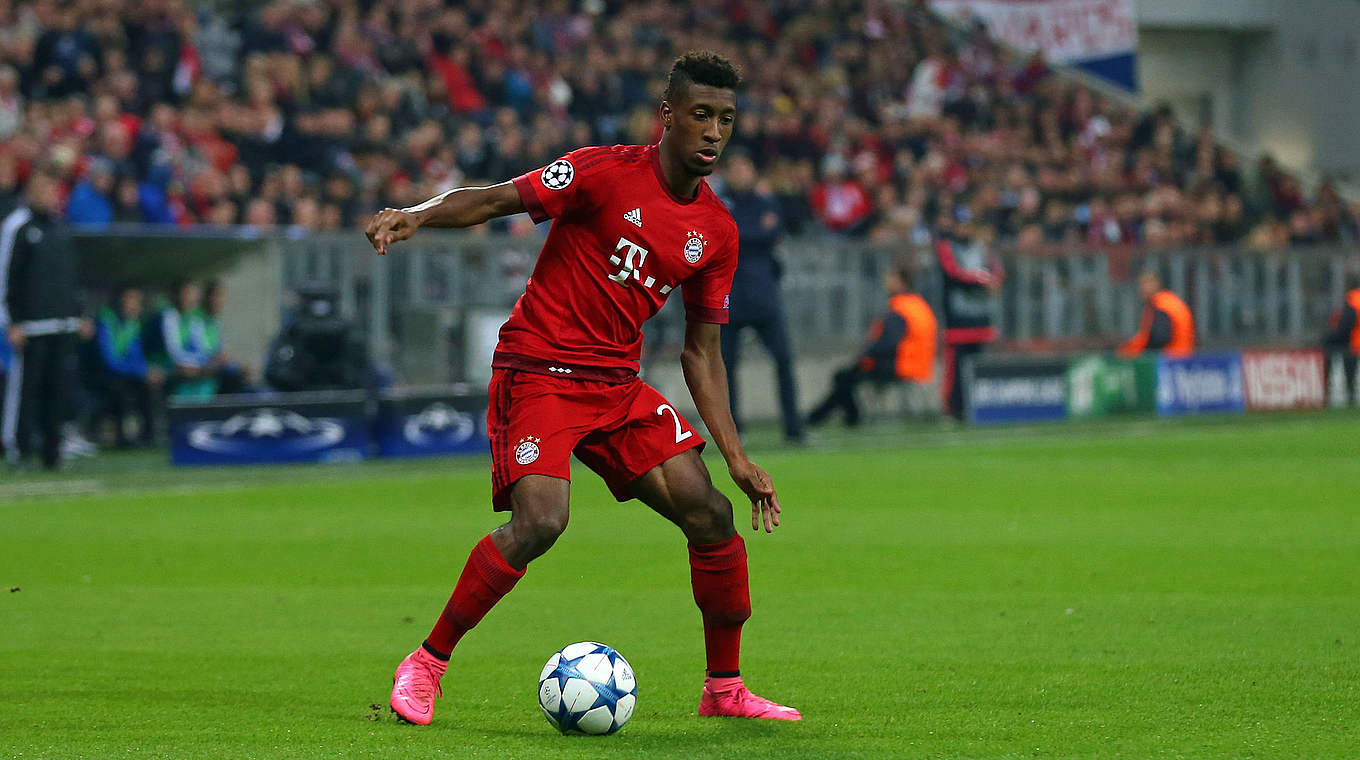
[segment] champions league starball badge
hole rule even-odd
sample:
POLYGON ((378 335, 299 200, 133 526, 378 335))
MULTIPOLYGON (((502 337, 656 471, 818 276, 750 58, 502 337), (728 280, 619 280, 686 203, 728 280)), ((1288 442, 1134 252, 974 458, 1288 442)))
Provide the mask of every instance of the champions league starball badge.
POLYGON ((570 162, 564 159, 559 159, 545 168, 541 174, 541 180, 544 186, 551 190, 561 190, 570 185, 574 178, 574 167, 570 162))

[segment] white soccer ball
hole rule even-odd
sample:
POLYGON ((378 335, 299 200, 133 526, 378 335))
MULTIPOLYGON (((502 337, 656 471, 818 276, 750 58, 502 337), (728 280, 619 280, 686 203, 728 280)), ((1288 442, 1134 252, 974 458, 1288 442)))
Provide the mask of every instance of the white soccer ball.
POLYGON ((596 642, 578 642, 565 647, 550 658, 541 672, 538 693, 540 705, 548 721, 562 733, 578 733, 601 735, 614 733, 625 725, 633 713, 636 703, 637 683, 631 666, 616 650, 596 642))

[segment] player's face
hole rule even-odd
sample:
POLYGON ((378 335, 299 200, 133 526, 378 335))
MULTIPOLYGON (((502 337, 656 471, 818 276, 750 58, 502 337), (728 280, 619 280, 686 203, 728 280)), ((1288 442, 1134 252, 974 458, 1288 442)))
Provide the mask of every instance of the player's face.
POLYGON ((672 140, 686 169, 695 176, 706 176, 712 173, 721 154, 733 132, 736 113, 736 96, 733 90, 692 83, 677 103, 663 103, 663 122, 672 133, 672 140))

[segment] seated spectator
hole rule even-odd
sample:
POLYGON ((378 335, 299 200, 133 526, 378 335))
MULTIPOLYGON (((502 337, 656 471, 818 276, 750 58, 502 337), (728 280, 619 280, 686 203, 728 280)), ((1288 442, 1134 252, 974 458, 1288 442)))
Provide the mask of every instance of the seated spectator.
POLYGON ((155 346, 151 360, 166 374, 166 387, 171 398, 208 398, 216 394, 216 379, 209 366, 211 356, 203 341, 205 333, 200 309, 201 291, 198 283, 187 280, 179 280, 172 287, 171 303, 162 309, 158 317, 148 328, 151 338, 147 341, 155 346))
MULTIPOLYGON (((655 141, 656 120, 645 93, 661 59, 688 46, 693 8, 679 1, 609 4, 609 13, 566 12, 547 0, 516 4, 514 24, 501 12, 471 12, 449 3, 337 3, 279 1, 263 3, 169 3, 141 13, 97 3, 17 3, 9 16, 22 20, 17 35, 0 34, 0 209, 9 202, 6 162, 25 168, 47 151, 82 178, 91 159, 108 160, 118 181, 111 199, 113 221, 159 224, 250 223, 261 229, 297 224, 299 192, 267 193, 269 167, 291 166, 330 180, 311 194, 321 204, 319 229, 354 223, 361 209, 415 201, 467 179, 513 176, 579 145, 655 141), (261 197, 274 207, 270 215, 251 205, 261 197)), ((1141 114, 1050 70, 1038 53, 1023 59, 1001 48, 981 24, 954 30, 923 2, 871 3, 850 13, 839 3, 757 4, 762 22, 743 12, 703 14, 706 40, 742 50, 749 86, 743 93, 743 124, 734 138, 776 188, 791 234, 814 217, 839 234, 862 234, 889 187, 920 220, 911 237, 920 245, 940 209, 973 203, 978 220, 996 226, 1008 242, 1036 221, 1052 244, 1089 245, 1235 243, 1250 235, 1257 248, 1357 238, 1357 218, 1325 184, 1312 195, 1269 158, 1249 173, 1246 159, 1214 143, 1211 129, 1185 134, 1169 105, 1141 114), (1237 200, 1204 204, 1196 230, 1186 225, 1180 203, 1144 208, 1140 199, 1161 184, 1198 197, 1208 185, 1237 200), (856 179, 818 182, 812 167, 823 161, 854 165, 856 179), (775 45, 765 39, 782 29, 794 35, 775 45)), ((74 198, 73 219, 97 225, 109 214, 84 186, 74 198)), ((881 239, 904 227, 908 215, 881 208, 899 220, 876 234, 881 239)))
POLYGON ((831 390, 825 398, 808 416, 809 426, 822 424, 837 410, 843 411, 847 426, 859 425, 861 415, 855 396, 856 387, 866 381, 882 384, 901 381, 925 385, 933 381, 935 369, 938 340, 938 323, 928 303, 912 289, 912 277, 910 265, 902 261, 885 275, 884 286, 889 296, 887 310, 870 328, 867 345, 855 362, 833 375, 831 390))
POLYGON ((1138 332, 1127 341, 1119 346, 1117 353, 1122 358, 1131 358, 1143 355, 1146 351, 1156 351, 1170 357, 1187 357, 1193 354, 1195 342, 1194 320, 1189 309, 1182 299, 1170 290, 1164 289, 1161 277, 1156 271, 1147 270, 1140 275, 1138 283, 1140 296, 1144 304, 1138 332))
POLYGON ((242 393, 249 391, 250 377, 249 370, 231 359, 225 352, 219 318, 225 306, 227 290, 224 283, 218 280, 210 280, 204 287, 204 307, 201 312, 201 320, 196 324, 201 325, 202 333, 201 343, 209 357, 208 369, 213 372, 217 383, 217 392, 224 394, 242 393))
POLYGON ((873 208, 869 195, 861 183, 847 175, 846 161, 838 155, 832 154, 824 163, 824 180, 813 187, 810 196, 810 203, 815 214, 828 230, 836 233, 851 234, 859 231, 871 215, 873 208))
POLYGON ((112 195, 114 188, 114 180, 111 163, 106 160, 97 159, 92 161, 86 178, 74 187, 68 200, 66 213, 68 221, 77 225, 105 226, 114 220, 114 209, 112 195))
POLYGON ((132 444, 125 427, 128 413, 135 410, 138 416, 138 442, 149 446, 154 440, 154 402, 166 378, 162 370, 148 362, 143 345, 143 293, 138 287, 126 286, 119 290, 114 305, 101 309, 96 322, 96 341, 102 369, 97 386, 101 393, 95 418, 95 428, 106 413, 113 420, 115 444, 122 449, 132 444))
POLYGON ((118 180, 115 186, 112 202, 112 222, 139 224, 146 220, 140 206, 140 192, 136 178, 126 177, 118 180))

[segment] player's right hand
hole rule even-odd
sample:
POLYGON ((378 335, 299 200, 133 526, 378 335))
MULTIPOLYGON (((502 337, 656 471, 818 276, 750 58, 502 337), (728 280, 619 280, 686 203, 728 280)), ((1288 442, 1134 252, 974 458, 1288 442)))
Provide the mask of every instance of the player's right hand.
POLYGON ((379 255, 385 255, 390 244, 410 238, 419 226, 413 213, 399 209, 385 208, 373 216, 366 229, 366 236, 379 255))

